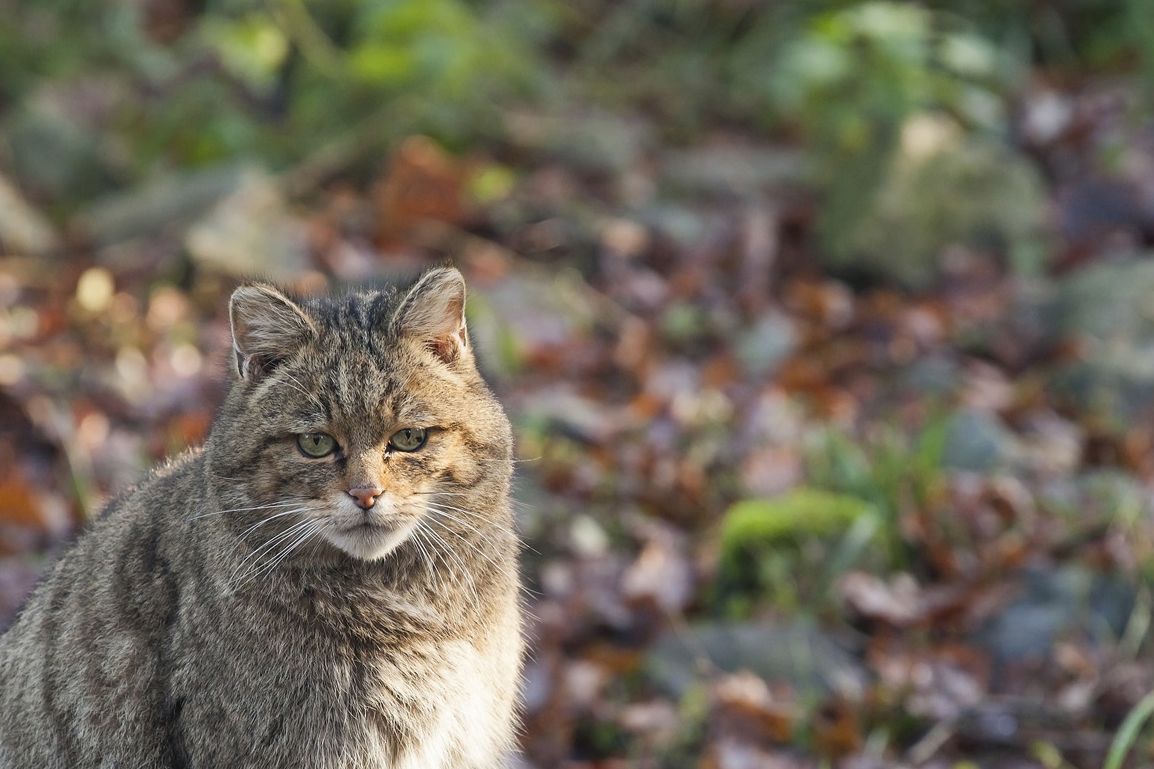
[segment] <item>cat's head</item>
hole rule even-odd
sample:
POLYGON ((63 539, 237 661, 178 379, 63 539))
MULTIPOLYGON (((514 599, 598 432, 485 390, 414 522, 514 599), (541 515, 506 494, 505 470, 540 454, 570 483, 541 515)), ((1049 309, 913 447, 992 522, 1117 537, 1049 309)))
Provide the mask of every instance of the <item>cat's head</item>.
POLYGON ((410 289, 363 292, 340 298, 294 299, 274 287, 261 284, 242 286, 232 296, 230 310, 237 378, 211 438, 211 472, 224 497, 239 498, 257 508, 236 519, 266 541, 277 535, 281 545, 318 538, 357 559, 379 560, 424 527, 479 529, 507 511, 496 501, 506 493, 510 472, 511 434, 506 416, 477 373, 465 323, 465 284, 458 270, 440 267, 424 274, 410 289))

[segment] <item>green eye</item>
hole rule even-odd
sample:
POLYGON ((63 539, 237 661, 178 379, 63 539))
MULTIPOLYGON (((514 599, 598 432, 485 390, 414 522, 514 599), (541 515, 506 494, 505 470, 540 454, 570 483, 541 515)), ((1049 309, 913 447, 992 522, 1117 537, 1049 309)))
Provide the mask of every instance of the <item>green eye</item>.
POLYGON ((337 447, 335 439, 330 435, 323 433, 306 433, 297 435, 297 444, 302 453, 311 458, 321 458, 334 452, 337 447))
POLYGON ((399 451, 408 452, 416 451, 425 445, 427 438, 427 431, 423 428, 403 428, 394 434, 390 439, 389 443, 390 447, 399 451))

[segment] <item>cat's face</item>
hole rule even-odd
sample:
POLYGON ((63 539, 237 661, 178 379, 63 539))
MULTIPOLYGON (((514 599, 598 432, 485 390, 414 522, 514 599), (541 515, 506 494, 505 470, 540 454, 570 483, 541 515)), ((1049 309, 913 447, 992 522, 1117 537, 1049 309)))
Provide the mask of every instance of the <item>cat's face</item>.
POLYGON ((213 464, 224 483, 239 484, 253 504, 266 506, 247 517, 260 523, 255 533, 263 540, 280 537, 270 551, 318 538, 357 559, 382 559, 403 542, 430 528, 444 538, 447 531, 484 527, 485 505, 470 504, 494 482, 507 482, 511 447, 509 423, 476 372, 464 325, 464 284, 457 270, 439 269, 426 274, 407 294, 368 293, 337 300, 293 301, 266 285, 243 287, 234 294, 231 309, 239 380, 230 395, 228 420, 213 464))

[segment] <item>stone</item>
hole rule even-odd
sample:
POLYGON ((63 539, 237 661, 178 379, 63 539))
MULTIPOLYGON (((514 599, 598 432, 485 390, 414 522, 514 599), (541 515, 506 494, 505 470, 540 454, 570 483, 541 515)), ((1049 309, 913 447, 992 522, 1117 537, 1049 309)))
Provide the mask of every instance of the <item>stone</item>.
POLYGON ((1073 274, 1061 282, 1052 299, 1043 311, 1050 345, 1063 344, 1078 350, 1078 359, 1060 365, 1052 374, 1052 386, 1058 395, 1121 431, 1149 413, 1154 402, 1154 260, 1136 255, 1095 265, 1073 274))
POLYGON ((765 313, 749 328, 741 333, 737 340, 736 348, 737 356, 747 373, 753 377, 765 377, 771 375, 777 368, 795 349, 798 343, 798 334, 790 317, 778 312, 772 311, 765 313))
POLYGON ((292 216, 284 198, 272 177, 264 172, 253 169, 244 172, 233 191, 214 205, 211 210, 190 228, 185 239, 185 245, 194 262, 219 272, 242 278, 256 276, 275 281, 288 282, 300 277, 309 267, 305 224, 292 216))
POLYGON ((98 247, 106 247, 132 240, 175 232, 179 235, 217 204, 239 188, 245 169, 235 166, 226 166, 164 176, 139 186, 101 199, 75 217, 73 224, 84 237, 98 247))
POLYGON ((1112 643, 1119 639, 1133 610, 1136 597, 1136 586, 1117 575, 1099 573, 1080 566, 1041 567, 1028 570, 1023 574, 1022 589, 1017 598, 987 622, 977 635, 978 642, 989 650, 995 659, 1002 662, 1017 662, 1045 659, 1050 653, 1055 642, 1067 635, 1100 643, 1112 643))
POLYGON ((945 443, 943 450, 943 464, 947 467, 956 470, 975 472, 989 472, 1010 462, 1017 454, 1016 438, 994 413, 974 409, 961 409, 953 414, 948 421, 945 443))
POLYGON ((679 697, 700 681, 704 670, 715 670, 730 673, 747 670, 771 682, 786 682, 793 686, 801 701, 833 692, 851 694, 863 691, 866 679, 863 669, 847 649, 828 632, 805 619, 786 622, 761 621, 741 623, 706 622, 684 629, 667 632, 658 639, 647 661, 649 673, 658 686, 668 693, 679 697))

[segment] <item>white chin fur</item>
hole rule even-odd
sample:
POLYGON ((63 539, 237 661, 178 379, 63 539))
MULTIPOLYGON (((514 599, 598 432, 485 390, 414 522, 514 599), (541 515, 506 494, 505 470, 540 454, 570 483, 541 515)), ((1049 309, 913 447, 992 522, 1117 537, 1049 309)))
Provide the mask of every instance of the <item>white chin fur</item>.
POLYGON ((378 527, 366 529, 355 529, 343 531, 331 531, 324 534, 330 543, 354 558, 371 561, 380 559, 386 556, 407 538, 414 527, 415 522, 407 522, 395 528, 386 528, 378 527))

